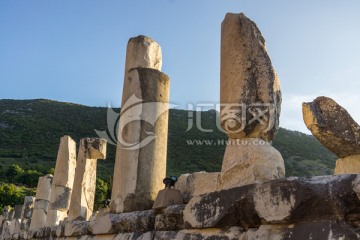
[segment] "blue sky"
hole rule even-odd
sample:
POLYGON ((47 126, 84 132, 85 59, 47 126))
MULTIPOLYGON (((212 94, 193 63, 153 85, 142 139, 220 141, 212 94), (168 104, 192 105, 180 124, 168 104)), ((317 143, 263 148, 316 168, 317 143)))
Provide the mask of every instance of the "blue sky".
POLYGON ((195 1, 179 0, 158 0, 152 1, 130 0, 125 1, 63 0, 0 0, 0 98, 22 99, 45 98, 94 106, 107 106, 109 101, 114 107, 120 105, 122 90, 126 44, 129 38, 141 34, 150 36, 161 45, 163 53, 163 71, 171 77, 171 102, 185 109, 186 103, 219 103, 220 69, 220 26, 226 12, 243 12, 257 24, 266 40, 269 53, 281 81, 283 96, 283 107, 280 125, 289 129, 307 132, 302 120, 301 102, 313 100, 316 96, 325 95, 333 98, 350 112, 356 121, 360 122, 359 93, 360 81, 360 0, 339 1, 327 0, 308 1, 270 0, 199 0, 195 1))

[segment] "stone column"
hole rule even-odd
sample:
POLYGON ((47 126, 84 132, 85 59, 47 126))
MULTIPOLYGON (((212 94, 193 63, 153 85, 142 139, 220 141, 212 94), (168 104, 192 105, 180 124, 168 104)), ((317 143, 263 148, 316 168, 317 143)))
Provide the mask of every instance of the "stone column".
POLYGON ((221 32, 221 87, 220 98, 221 124, 229 139, 224 156, 221 175, 218 188, 223 189, 284 177, 285 173, 284 162, 279 152, 270 145, 278 128, 281 103, 281 95, 279 79, 272 65, 265 46, 265 41, 256 25, 243 14, 237 14, 227 13, 222 23, 221 32))
POLYGON ((58 225, 60 221, 63 221, 66 216, 70 205, 70 201, 74 182, 75 171, 76 165, 76 143, 70 136, 65 136, 60 139, 60 144, 57 157, 54 175, 51 188, 50 199, 46 221, 45 226, 52 227, 58 225))
POLYGON ((160 71, 162 59, 160 46, 154 41, 148 37, 140 36, 129 40, 127 49, 124 84, 123 90, 116 157, 113 181, 112 195, 110 207, 112 213, 118 213, 139 210, 151 209, 153 203, 158 193, 163 187, 162 181, 166 174, 166 159, 167 147, 169 94, 170 84, 169 77, 160 71))
POLYGON ((106 159, 106 148, 107 142, 105 139, 97 138, 81 138, 78 154, 76 171, 75 172, 75 177, 68 217, 68 221, 79 220, 89 220, 93 212, 95 191, 96 187, 96 175, 97 159, 106 159))
POLYGON ((54 177, 50 174, 47 175, 39 178, 35 198, 36 198, 33 213, 31 222, 30 226, 30 230, 37 229, 41 228, 45 226, 48 209, 52 183, 53 178, 54 177))
POLYGON ((21 229, 27 230, 28 229, 29 229, 31 221, 33 211, 35 202, 35 197, 31 196, 25 196, 21 216, 21 229))

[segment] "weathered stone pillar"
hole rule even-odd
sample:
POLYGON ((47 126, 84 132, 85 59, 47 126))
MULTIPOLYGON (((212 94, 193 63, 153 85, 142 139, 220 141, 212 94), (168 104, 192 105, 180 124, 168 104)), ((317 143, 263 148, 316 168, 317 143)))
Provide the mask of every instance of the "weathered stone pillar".
POLYGON ((307 127, 318 140, 328 149, 338 156, 340 158, 336 161, 335 174, 360 174, 360 127, 346 110, 330 98, 322 96, 317 98, 313 102, 307 103, 303 103, 302 108, 304 121, 307 127))
POLYGON ((54 175, 51 188, 50 199, 46 221, 45 226, 52 227, 58 225, 60 221, 63 221, 66 216, 70 205, 70 201, 74 182, 75 171, 76 165, 76 143, 70 136, 65 136, 60 139, 60 143, 58 152, 57 157, 54 175))
POLYGON ((31 196, 25 196, 21 216, 21 229, 25 229, 25 230, 29 229, 31 222, 32 215, 34 207, 35 201, 35 197, 31 196))
POLYGON ((54 177, 50 174, 47 175, 39 178, 36 192, 34 208, 30 226, 30 230, 37 229, 41 228, 45 226, 48 209, 52 183, 53 178, 54 177))
POLYGON ((89 220, 93 212, 95 191, 96 187, 96 175, 97 159, 106 159, 106 150, 107 142, 105 139, 97 138, 83 138, 80 142, 78 153, 77 164, 75 173, 75 177, 72 196, 71 197, 71 201, 68 216, 68 221, 77 220, 89 220))
POLYGON ((112 213, 117 213, 150 209, 158 193, 163 187, 162 181, 165 177, 166 173, 166 159, 167 147, 169 94, 170 84, 169 77, 160 71, 162 59, 160 46, 154 41, 148 37, 140 36, 129 40, 127 49, 124 84, 122 99, 122 104, 115 165, 113 181, 112 196, 110 207, 112 213))
POLYGON ((281 95, 279 79, 272 65, 265 46, 265 41, 256 25, 243 14, 237 14, 227 13, 222 23, 221 50, 221 87, 220 98, 221 124, 229 138, 224 157, 219 185, 219 189, 224 189, 284 177, 285 173, 284 162, 280 154, 270 144, 278 128, 281 103, 281 95), (262 154, 252 153, 259 150, 262 154), (259 161, 267 164, 256 164, 259 161), (245 176, 240 181, 239 176, 245 176), (270 153, 271 157, 266 156, 270 153))

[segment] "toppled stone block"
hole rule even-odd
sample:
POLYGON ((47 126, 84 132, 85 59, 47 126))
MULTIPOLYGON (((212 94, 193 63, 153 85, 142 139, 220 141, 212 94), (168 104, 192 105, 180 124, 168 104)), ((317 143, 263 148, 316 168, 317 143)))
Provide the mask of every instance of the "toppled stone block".
POLYGON ((31 220, 32 216, 32 214, 35 202, 35 197, 31 196, 25 196, 24 201, 23 207, 22 210, 21 219, 26 219, 31 220))
POLYGON ((140 233, 154 230, 155 218, 155 214, 153 210, 147 210, 149 211, 133 212, 117 214, 106 214, 95 219, 90 225, 91 232, 95 235, 100 234, 108 234, 120 232, 140 232, 140 233))
POLYGON ((155 219, 155 230, 158 231, 175 231, 183 229, 185 229, 185 226, 183 218, 183 211, 185 207, 185 205, 174 205, 164 209, 162 213, 157 215, 155 219))
POLYGON ((265 40, 255 23, 250 20, 242 13, 239 14, 227 13, 221 25, 221 68, 220 73, 221 77, 220 96, 221 125, 229 137, 233 139, 256 138, 271 142, 279 126, 279 119, 281 107, 281 100, 280 81, 273 67, 265 45, 265 40))
POLYGON ((360 154, 360 127, 345 109, 336 103, 333 99, 326 97, 318 97, 312 102, 302 104, 304 121, 307 127, 318 140, 327 148, 341 158, 344 158, 352 155, 356 155, 360 154))
POLYGON ((256 184, 210 193, 195 197, 186 206, 184 212, 184 222, 193 228, 204 228, 234 226, 241 226, 245 228, 258 227, 261 223, 284 224, 308 221, 335 220, 343 220, 350 214, 356 214, 360 213, 360 176, 356 175, 340 175, 336 176, 327 176, 307 178, 291 178, 271 181, 261 184, 256 184))
POLYGON ((217 190, 217 186, 219 174, 218 172, 211 173, 203 172, 194 172, 196 173, 188 174, 183 174, 179 177, 177 182, 175 184, 174 188, 178 190, 182 193, 184 203, 188 203, 192 197, 200 195, 206 193, 213 192, 217 190))

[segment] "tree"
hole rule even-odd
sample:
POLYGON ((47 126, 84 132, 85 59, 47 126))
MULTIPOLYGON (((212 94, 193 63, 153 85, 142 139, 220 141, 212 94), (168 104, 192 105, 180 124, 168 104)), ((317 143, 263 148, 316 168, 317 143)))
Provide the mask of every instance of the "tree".
POLYGON ((108 197, 108 193, 110 189, 108 183, 99 178, 97 178, 96 181, 96 188, 94 206, 94 210, 97 210, 103 207, 104 206, 104 202, 106 201, 108 197))
POLYGON ((14 164, 12 165, 11 165, 5 173, 5 175, 9 182, 14 183, 15 183, 17 179, 24 171, 19 165, 15 164, 14 164))

